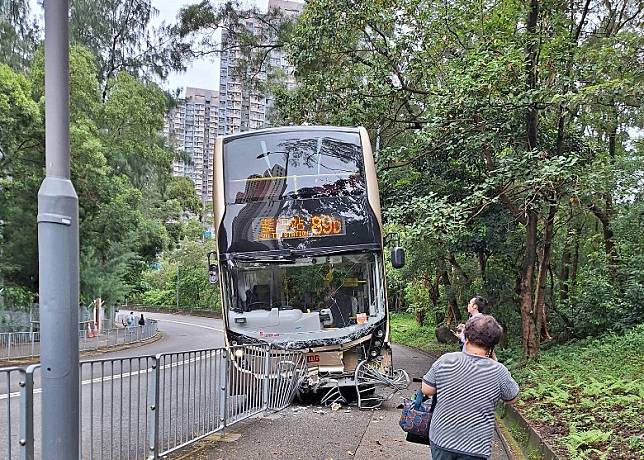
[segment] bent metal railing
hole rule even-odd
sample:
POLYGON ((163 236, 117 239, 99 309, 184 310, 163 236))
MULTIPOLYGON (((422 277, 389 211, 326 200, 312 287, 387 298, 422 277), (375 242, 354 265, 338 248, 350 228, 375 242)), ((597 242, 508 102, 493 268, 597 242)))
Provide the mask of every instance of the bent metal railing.
MULTIPOLYGON (((134 357, 84 361, 80 363, 80 457, 84 459, 156 459, 247 418, 267 410, 280 410, 289 405, 306 373, 306 361, 302 353, 271 349, 268 345, 208 349, 134 357)), ((0 368, 0 432, 6 433, 6 442, 0 441, 0 458, 41 459, 40 431, 40 365, 25 367, 0 368)))
MULTIPOLYGON (((79 351, 88 351, 132 343, 148 339, 155 335, 158 330, 158 323, 154 320, 147 320, 145 325, 132 327, 107 329, 99 332, 84 329, 79 331, 79 351)), ((36 357, 40 355, 40 332, 12 332, 10 333, 0 333, 0 360, 6 360, 36 357)))

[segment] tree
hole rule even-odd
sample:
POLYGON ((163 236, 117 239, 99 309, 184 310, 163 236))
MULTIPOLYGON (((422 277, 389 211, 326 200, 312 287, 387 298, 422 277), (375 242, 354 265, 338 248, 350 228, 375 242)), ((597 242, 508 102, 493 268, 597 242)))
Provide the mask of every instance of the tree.
POLYGON ((35 273, 37 268, 36 235, 36 209, 35 194, 43 177, 41 108, 31 99, 32 86, 30 81, 4 64, 0 64, 0 241, 0 272, 4 275, 5 281, 23 286, 33 290, 36 284, 35 273))
POLYGON ((34 20, 30 18, 30 12, 29 3, 24 0, 3 0, 0 4, 0 63, 6 64, 17 69, 24 69, 27 65, 36 46, 38 33, 38 27, 34 20))
POLYGON ((195 191, 194 184, 190 178, 186 177, 173 177, 168 185, 166 193, 167 198, 171 200, 177 200, 180 204, 183 210, 198 216, 201 217, 202 213, 202 206, 199 197, 195 191))
MULTIPOLYGON (((641 63, 636 55, 643 39, 638 24, 642 8, 641 2, 625 0, 613 5, 596 2, 548 3, 537 0, 481 6, 465 0, 430 7, 417 0, 391 2, 319 1, 309 1, 287 43, 300 85, 293 91, 280 91, 277 98, 278 112, 284 122, 366 125, 378 143, 378 161, 384 202, 393 207, 388 216, 400 225, 408 225, 448 246, 441 263, 451 266, 450 282, 465 292, 485 283, 496 248, 477 245, 467 234, 491 221, 505 222, 505 238, 513 244, 511 251, 502 250, 492 270, 517 281, 503 284, 505 291, 499 298, 511 300, 518 308, 525 359, 537 358, 541 337, 549 339, 547 304, 553 305, 553 247, 563 204, 588 194, 588 173, 596 169, 602 147, 594 134, 599 131, 588 119, 610 119, 614 106, 605 106, 606 97, 617 98, 629 114, 624 120, 640 119, 641 111, 629 102, 640 99, 641 63), (600 68, 614 68, 602 76, 590 77, 589 71, 600 68), (463 261, 478 260, 478 266, 463 267, 463 261)), ((603 193, 596 187, 589 188, 605 195, 614 188, 609 184, 603 193)), ((615 253, 608 242, 608 259, 615 253)))
POLYGON ((102 99, 106 100, 111 84, 120 72, 126 72, 132 75, 148 78, 154 76, 164 78, 170 70, 183 70, 181 55, 175 52, 171 46, 171 38, 164 33, 164 25, 155 28, 150 25, 151 19, 159 13, 151 4, 151 0, 71 0, 70 34, 72 43, 81 45, 91 51, 97 59, 99 80, 102 86, 102 99))

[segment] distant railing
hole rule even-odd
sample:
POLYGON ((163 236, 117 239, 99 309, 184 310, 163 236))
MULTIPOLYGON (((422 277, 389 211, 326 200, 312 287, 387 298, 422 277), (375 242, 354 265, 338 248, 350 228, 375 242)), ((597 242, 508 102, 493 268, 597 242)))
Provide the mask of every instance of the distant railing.
MULTIPOLYGON (((306 362, 303 353, 271 349, 269 345, 209 349, 125 358, 84 361, 80 363, 80 458, 85 459, 156 459, 247 418, 267 410, 280 410, 289 405, 306 373, 306 362)), ((43 457, 41 442, 41 411, 40 364, 25 367, 0 368, 0 458, 29 460, 43 457)))
MULTIPOLYGON (((106 348, 145 340, 155 335, 158 330, 158 324, 155 320, 147 319, 145 325, 132 327, 108 329, 97 332, 86 329, 79 331, 79 351, 85 351, 96 350, 100 348, 106 348)), ((0 333, 0 360, 36 357, 40 355, 40 332, 12 332, 10 333, 0 333)))

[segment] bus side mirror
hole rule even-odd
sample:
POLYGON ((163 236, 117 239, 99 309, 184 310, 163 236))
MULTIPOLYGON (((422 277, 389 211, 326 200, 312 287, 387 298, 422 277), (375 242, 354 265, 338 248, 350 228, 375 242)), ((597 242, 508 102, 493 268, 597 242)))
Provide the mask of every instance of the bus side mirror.
POLYGON ((214 285, 218 283, 218 275, 219 277, 218 269, 218 265, 214 264, 210 264, 208 272, 209 272, 209 283, 214 285))
POLYGON ((403 248, 397 246, 392 249, 391 254, 391 262, 393 267, 397 269, 404 267, 405 263, 405 252, 403 248))

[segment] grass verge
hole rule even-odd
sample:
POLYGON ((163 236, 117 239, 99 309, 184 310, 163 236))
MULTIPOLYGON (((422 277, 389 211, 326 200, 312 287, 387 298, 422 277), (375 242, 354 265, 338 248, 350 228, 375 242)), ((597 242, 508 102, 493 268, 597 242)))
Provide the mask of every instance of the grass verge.
POLYGON ((580 459, 644 459, 644 436, 642 430, 642 421, 644 417, 644 381, 641 374, 644 369, 644 324, 621 336, 608 335, 600 339, 589 339, 570 344, 559 346, 543 352, 538 362, 512 372, 522 388, 520 401, 517 406, 544 439, 552 445, 563 458, 580 459))
POLYGON ((459 347, 455 344, 442 344, 437 342, 435 336, 435 325, 419 326, 413 315, 405 313, 390 313, 390 329, 391 341, 404 345, 420 349, 430 353, 441 353, 457 351, 459 347))
MULTIPOLYGON (((517 408, 530 424, 561 458, 579 460, 602 460, 606 459, 639 460, 644 459, 644 433, 642 429, 644 414, 644 323, 622 336, 608 335, 602 338, 588 339, 551 348, 542 352, 540 360, 525 367, 518 367, 519 356, 511 356, 512 351, 499 352, 521 386, 521 396, 517 408)), ((433 326, 419 327, 411 314, 391 313, 391 341, 431 352, 455 351, 455 346, 436 343, 433 326)))

